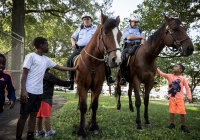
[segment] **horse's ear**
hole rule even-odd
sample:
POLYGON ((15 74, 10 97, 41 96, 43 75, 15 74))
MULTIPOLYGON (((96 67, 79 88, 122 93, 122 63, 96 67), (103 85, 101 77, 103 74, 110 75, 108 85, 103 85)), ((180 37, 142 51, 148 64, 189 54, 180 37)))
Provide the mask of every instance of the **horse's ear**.
POLYGON ((170 18, 164 14, 165 20, 167 23, 170 23, 171 19, 172 18, 170 18))
POLYGON ((107 16, 103 14, 102 9, 101 12, 101 24, 104 24, 108 17, 107 16))
POLYGON ((120 22, 120 17, 118 15, 116 18, 117 24, 118 27, 120 22))

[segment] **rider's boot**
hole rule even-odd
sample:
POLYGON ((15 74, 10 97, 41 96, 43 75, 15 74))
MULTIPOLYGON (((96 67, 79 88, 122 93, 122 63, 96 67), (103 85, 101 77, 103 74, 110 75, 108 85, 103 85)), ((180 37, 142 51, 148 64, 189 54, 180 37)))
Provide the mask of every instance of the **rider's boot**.
POLYGON ((120 84, 122 86, 126 86, 126 81, 125 77, 126 73, 126 66, 123 64, 125 63, 123 59, 121 66, 120 64, 121 77, 120 84))
POLYGON ((74 71, 68 71, 68 79, 70 80, 67 80, 72 82, 69 87, 68 90, 74 90, 74 71))
POLYGON ((111 71, 110 68, 106 63, 105 65, 105 71, 107 83, 108 86, 110 86, 114 84, 115 84, 115 79, 114 81, 111 75, 111 71))

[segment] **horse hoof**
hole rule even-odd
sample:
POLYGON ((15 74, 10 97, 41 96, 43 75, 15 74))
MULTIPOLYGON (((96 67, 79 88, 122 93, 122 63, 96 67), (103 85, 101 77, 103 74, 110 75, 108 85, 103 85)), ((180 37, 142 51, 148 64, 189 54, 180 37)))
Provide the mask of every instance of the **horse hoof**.
POLYGON ((150 124, 145 124, 145 127, 150 128, 153 126, 150 124))
POLYGON ((93 131, 94 135, 98 135, 99 133, 99 131, 97 130, 95 130, 93 131))
POLYGON ((144 131, 141 129, 137 129, 138 132, 141 133, 144 131))
POLYGON ((78 140, 84 140, 85 138, 81 136, 79 136, 78 140))

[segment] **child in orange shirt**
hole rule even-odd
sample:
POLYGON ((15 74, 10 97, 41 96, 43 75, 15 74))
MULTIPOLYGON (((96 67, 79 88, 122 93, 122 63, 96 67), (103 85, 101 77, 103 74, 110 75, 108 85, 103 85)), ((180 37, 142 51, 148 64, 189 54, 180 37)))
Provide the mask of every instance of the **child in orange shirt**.
POLYGON ((184 95, 183 88, 185 87, 188 98, 189 103, 193 102, 192 101, 190 88, 189 87, 186 78, 180 75, 184 72, 185 68, 182 64, 176 64, 173 68, 172 70, 173 74, 168 74, 164 73, 158 69, 157 68, 157 73, 168 80, 169 87, 168 88, 168 93, 170 97, 169 100, 169 104, 170 120, 171 124, 167 127, 170 129, 171 129, 175 128, 174 119, 175 114, 180 114, 181 124, 182 122, 181 128, 184 132, 189 133, 191 133, 190 132, 185 125, 185 113, 186 115, 184 100, 184 95))

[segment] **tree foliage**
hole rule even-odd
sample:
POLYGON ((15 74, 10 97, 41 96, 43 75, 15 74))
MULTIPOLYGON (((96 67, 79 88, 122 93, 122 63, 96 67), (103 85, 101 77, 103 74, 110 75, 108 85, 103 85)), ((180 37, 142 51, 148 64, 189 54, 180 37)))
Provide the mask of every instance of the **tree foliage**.
MULTIPOLYGON (((71 53, 71 44, 70 39, 72 34, 78 26, 82 23, 81 16, 84 12, 90 12, 93 16, 93 24, 96 24, 98 27, 99 21, 100 10, 107 14, 113 14, 107 12, 112 3, 112 0, 103 0, 101 3, 97 0, 81 0, 79 1, 71 0, 22 0, 18 1, 14 0, 2 0, 0 3, 0 18, 1 16, 0 30, 11 33, 14 32, 24 37, 25 37, 25 50, 26 54, 35 50, 32 44, 33 39, 38 36, 42 36, 48 39, 49 45, 49 52, 47 55, 52 58, 56 58, 56 62, 63 62, 59 64, 64 66, 67 59, 71 53)), ((1 45, 0 48, 4 48, 4 53, 6 50, 6 46, 1 45)), ((15 58, 20 59, 21 58, 15 58)))
MULTIPOLYGON (((137 13, 142 16, 141 17, 140 27, 144 32, 147 37, 149 36, 157 30, 161 25, 165 23, 164 18, 164 14, 170 17, 179 17, 183 23, 184 27, 192 29, 197 31, 198 33, 198 29, 200 25, 199 21, 200 17, 200 11, 199 13, 200 4, 198 0, 161 0, 163 1, 157 0, 144 0, 143 4, 138 5, 138 9, 132 12, 137 13)), ((199 65, 200 67, 199 60, 200 62, 199 53, 200 46, 199 41, 200 37, 196 35, 196 38, 192 38, 193 43, 195 47, 195 51, 193 55, 188 57, 181 57, 161 58, 157 58, 157 64, 160 69, 167 73, 171 73, 170 69, 171 69, 173 64, 180 63, 184 63, 182 64, 186 67, 186 71, 183 73, 188 77, 190 77, 189 80, 190 87, 192 91, 194 90, 195 86, 199 85, 199 78, 200 80, 199 71, 199 65)), ((165 82, 163 83, 162 79, 157 76, 156 75, 156 80, 159 81, 160 85, 165 84, 167 83, 165 82)), ((172 53, 168 51, 167 51, 168 53, 172 53)), ((165 51, 167 50, 165 48, 164 51, 165 51)), ((188 32, 189 34, 189 30, 187 30, 188 32)))

